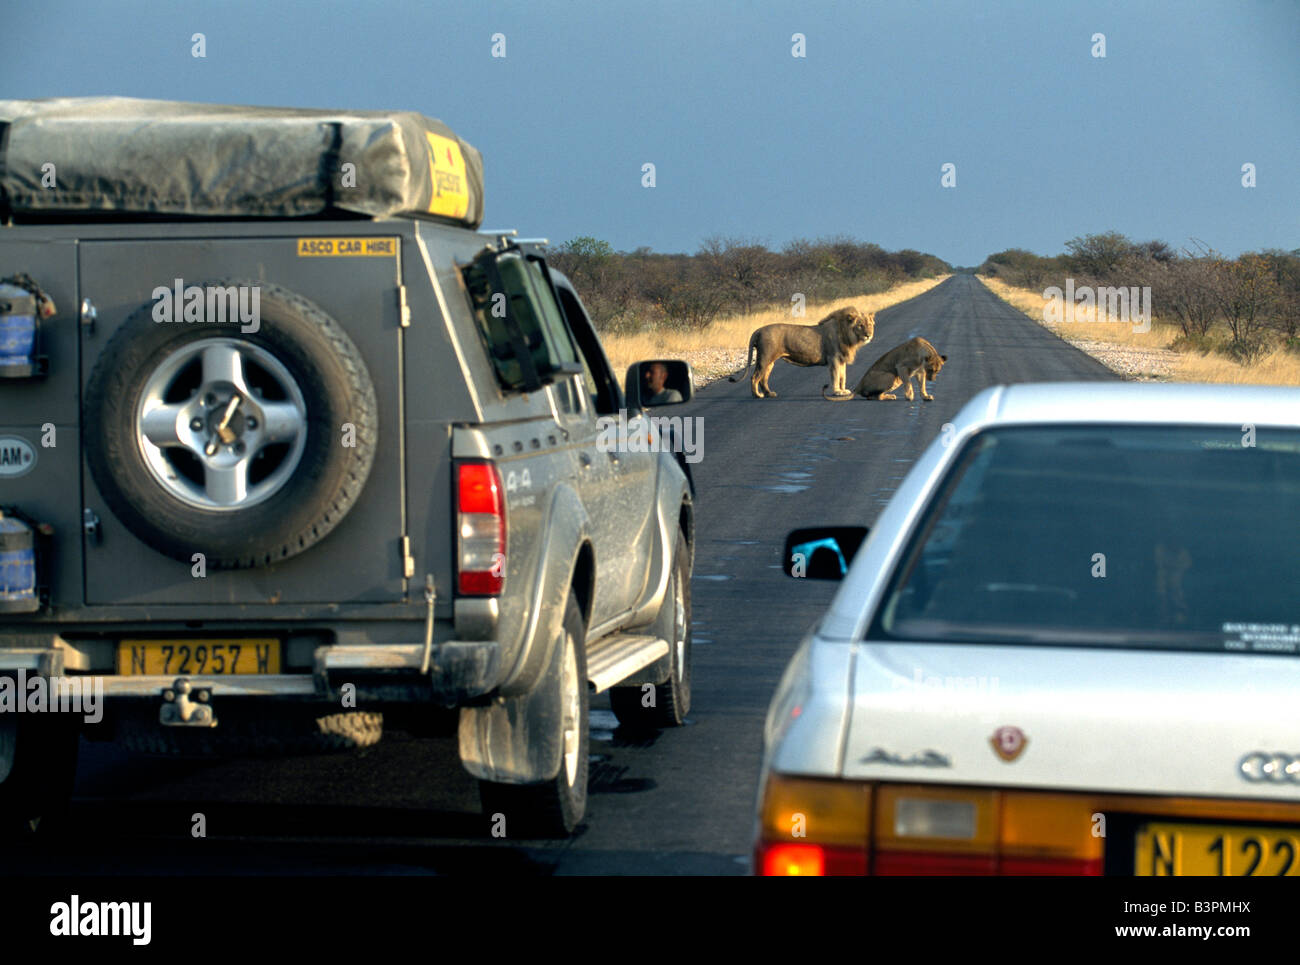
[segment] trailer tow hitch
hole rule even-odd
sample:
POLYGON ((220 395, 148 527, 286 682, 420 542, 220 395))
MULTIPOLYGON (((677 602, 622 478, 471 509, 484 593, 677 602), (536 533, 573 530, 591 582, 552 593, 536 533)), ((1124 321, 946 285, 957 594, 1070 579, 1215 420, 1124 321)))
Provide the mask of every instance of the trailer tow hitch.
POLYGON ((159 714, 160 723, 166 726, 178 726, 211 728, 217 726, 217 721, 211 704, 211 689, 206 687, 195 688, 187 678, 178 677, 172 686, 164 689, 162 695, 164 701, 159 714))

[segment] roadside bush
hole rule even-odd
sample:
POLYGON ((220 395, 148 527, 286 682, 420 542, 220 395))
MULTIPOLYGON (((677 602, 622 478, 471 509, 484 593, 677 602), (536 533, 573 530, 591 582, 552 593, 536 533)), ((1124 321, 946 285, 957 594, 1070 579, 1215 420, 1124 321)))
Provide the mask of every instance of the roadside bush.
POLYGON ((1100 234, 1089 235, 1073 238, 1066 242, 1068 269, 1076 274, 1104 277, 1110 275, 1132 248, 1131 242, 1122 234, 1113 231, 1100 234))
POLYGON ((1267 262, 1272 273, 1277 293, 1274 310, 1269 325, 1282 336, 1288 345, 1295 342, 1300 333, 1300 250, 1287 252, 1274 249, 1263 251, 1262 256, 1267 262))
POLYGON ((1216 342, 1206 334, 1190 334, 1185 332, 1176 336, 1172 343, 1168 346, 1172 351, 1189 353, 1194 352, 1204 356, 1216 350, 1216 342))
POLYGON ((1278 287, 1269 261, 1260 255, 1245 254, 1235 261, 1216 259, 1213 290, 1220 311, 1231 333, 1233 345, 1232 355, 1252 362, 1262 351, 1265 336, 1263 330, 1277 312, 1278 287))
POLYGON ((1205 257, 1185 257, 1154 266, 1148 274, 1147 284, 1151 284, 1154 310, 1161 316, 1177 323, 1185 336, 1206 336, 1219 318, 1218 303, 1215 294, 1215 269, 1213 260, 1205 257))
POLYGON ((708 326, 718 315, 722 308, 724 299, 721 292, 707 284, 678 283, 663 292, 658 303, 663 313, 666 327, 689 330, 699 330, 708 326))
POLYGON ((1259 336, 1252 336, 1245 339, 1229 341, 1223 350, 1223 354, 1242 365, 1252 365, 1268 353, 1270 347, 1267 339, 1259 336))

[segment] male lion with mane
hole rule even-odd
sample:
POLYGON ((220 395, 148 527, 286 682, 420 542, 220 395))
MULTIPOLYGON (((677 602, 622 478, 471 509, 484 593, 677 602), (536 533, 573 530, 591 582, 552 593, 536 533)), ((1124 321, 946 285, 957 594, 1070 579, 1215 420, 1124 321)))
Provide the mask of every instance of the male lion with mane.
POLYGON ((828 386, 823 386, 823 396, 831 401, 844 401, 855 393, 868 399, 895 400, 893 390, 902 385, 906 386, 906 400, 914 401, 911 379, 916 378, 920 386, 922 399, 933 402, 933 397, 927 392, 927 379, 934 381, 947 360, 946 356, 939 354, 932 344, 922 337, 916 337, 888 352, 871 365, 859 382, 853 393, 843 396, 825 394, 828 386))
POLYGON ((814 326, 785 323, 775 323, 761 327, 752 334, 748 344, 745 369, 728 379, 736 383, 754 367, 750 385, 755 398, 776 398, 777 394, 769 386, 768 379, 776 361, 782 359, 802 367, 825 365, 829 368, 835 391, 847 398, 853 394, 845 388, 846 368, 853 361, 859 348, 871 341, 874 335, 874 314, 850 306, 836 310, 814 326))

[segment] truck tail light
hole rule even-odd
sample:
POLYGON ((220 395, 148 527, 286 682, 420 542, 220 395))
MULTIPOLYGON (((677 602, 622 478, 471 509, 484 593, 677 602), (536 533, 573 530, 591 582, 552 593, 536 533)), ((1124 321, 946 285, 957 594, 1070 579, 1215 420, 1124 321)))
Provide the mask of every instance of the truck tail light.
POLYGON ((506 541, 504 490, 499 472, 495 464, 485 461, 460 461, 457 466, 458 589, 460 595, 487 596, 501 594, 504 584, 506 541))

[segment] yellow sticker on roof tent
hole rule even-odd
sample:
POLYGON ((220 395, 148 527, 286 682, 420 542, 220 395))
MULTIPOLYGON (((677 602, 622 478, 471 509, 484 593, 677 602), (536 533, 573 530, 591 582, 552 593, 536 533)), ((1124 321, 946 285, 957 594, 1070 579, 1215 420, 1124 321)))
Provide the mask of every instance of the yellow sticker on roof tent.
POLYGON ((314 237, 297 239, 297 256, 302 257, 315 256, 322 257, 346 257, 367 256, 392 257, 398 254, 398 239, 394 237, 366 237, 314 237))
POLYGON ((469 187, 465 161, 458 141, 430 132, 425 132, 430 146, 429 165, 433 188, 428 213, 461 219, 465 217, 469 209, 469 187))

